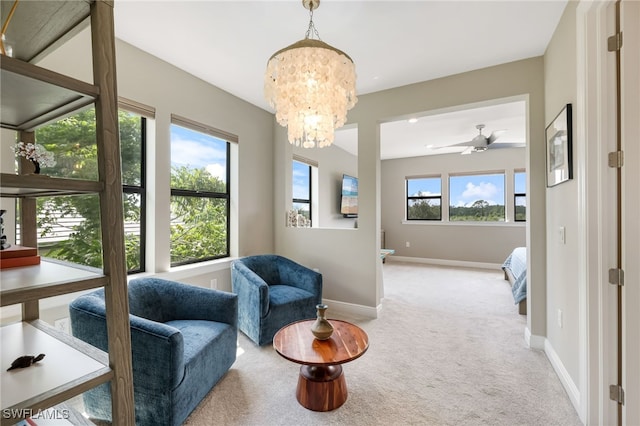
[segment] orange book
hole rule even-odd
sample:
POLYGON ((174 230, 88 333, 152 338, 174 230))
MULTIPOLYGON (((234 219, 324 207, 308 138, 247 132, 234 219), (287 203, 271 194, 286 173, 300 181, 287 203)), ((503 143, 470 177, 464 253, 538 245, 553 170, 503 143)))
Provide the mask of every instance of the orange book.
POLYGON ((0 251, 0 259, 18 258, 20 257, 37 256, 37 248, 23 246, 17 245, 12 245, 7 248, 0 251))
POLYGON ((0 269, 10 268, 17 267, 35 265, 40 264, 40 255, 34 256, 28 256, 12 258, 4 258, 0 259, 0 269))

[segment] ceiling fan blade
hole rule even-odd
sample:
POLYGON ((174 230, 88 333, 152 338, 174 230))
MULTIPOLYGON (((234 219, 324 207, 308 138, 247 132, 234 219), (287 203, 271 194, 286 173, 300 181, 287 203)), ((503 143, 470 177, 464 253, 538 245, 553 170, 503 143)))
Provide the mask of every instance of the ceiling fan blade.
POLYGON ((472 153, 473 151, 474 153, 474 148, 473 146, 469 146, 468 148, 461 152, 461 155, 467 155, 472 153))
POLYGON ((466 141, 468 142, 464 142, 451 145, 448 145, 440 147, 440 148, 459 147, 474 147, 474 141, 466 141))
POLYGON ((496 130, 498 131, 493 131, 489 137, 487 142, 490 144, 494 142, 497 139, 503 134, 507 131, 505 130, 496 130))
POLYGON ((488 146, 488 149, 493 149, 512 148, 522 148, 526 147, 526 144, 522 143, 495 143, 488 146))

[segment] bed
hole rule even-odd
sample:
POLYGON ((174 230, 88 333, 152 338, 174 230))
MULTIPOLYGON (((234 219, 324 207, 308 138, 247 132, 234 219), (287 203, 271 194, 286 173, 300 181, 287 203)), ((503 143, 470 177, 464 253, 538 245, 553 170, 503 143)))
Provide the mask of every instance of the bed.
POLYGON ((527 291, 526 287, 527 279, 527 264, 526 247, 516 247, 513 251, 506 259, 502 266, 505 276, 505 280, 509 281, 512 287, 512 291, 515 303, 519 305, 519 314, 526 315, 526 301, 527 291))

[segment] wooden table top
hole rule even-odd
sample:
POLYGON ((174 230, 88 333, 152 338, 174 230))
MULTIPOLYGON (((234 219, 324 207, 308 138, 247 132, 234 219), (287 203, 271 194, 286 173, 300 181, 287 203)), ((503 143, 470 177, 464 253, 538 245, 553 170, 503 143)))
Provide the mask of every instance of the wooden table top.
POLYGON ((285 326, 276 333, 273 340, 274 349, 283 357, 293 362, 305 365, 332 365, 345 363, 353 360, 364 354, 368 348, 368 337, 365 331, 355 325, 345 321, 330 319, 329 321, 335 329, 330 338, 324 341, 316 339, 311 331, 311 327, 315 320, 303 320, 285 326))

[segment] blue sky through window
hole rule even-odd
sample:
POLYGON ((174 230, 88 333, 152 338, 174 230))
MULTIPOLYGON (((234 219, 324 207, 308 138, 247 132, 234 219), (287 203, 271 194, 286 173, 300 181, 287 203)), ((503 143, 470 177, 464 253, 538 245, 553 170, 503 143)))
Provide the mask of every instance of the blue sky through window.
POLYGON ((171 133, 171 166, 174 167, 186 166, 192 169, 197 169, 204 168, 213 176, 218 177, 221 181, 226 182, 226 165, 227 141, 215 137, 210 135, 172 124, 170 129, 171 133))
POLYGON ((432 178, 407 179, 407 196, 416 196, 420 195, 424 196, 429 195, 441 195, 441 177, 436 177, 432 178))
POLYGON ((292 191, 294 199, 304 199, 309 200, 310 165, 294 160, 293 163, 293 173, 292 177, 293 185, 292 191))
POLYGON ((514 185, 515 183, 514 192, 517 193, 526 193, 526 172, 518 172, 514 173, 514 185))
POLYGON ((471 206, 475 201, 482 200, 487 202, 491 205, 504 205, 504 174, 485 174, 481 175, 457 176, 451 176, 449 181, 450 185, 450 206, 471 206))

